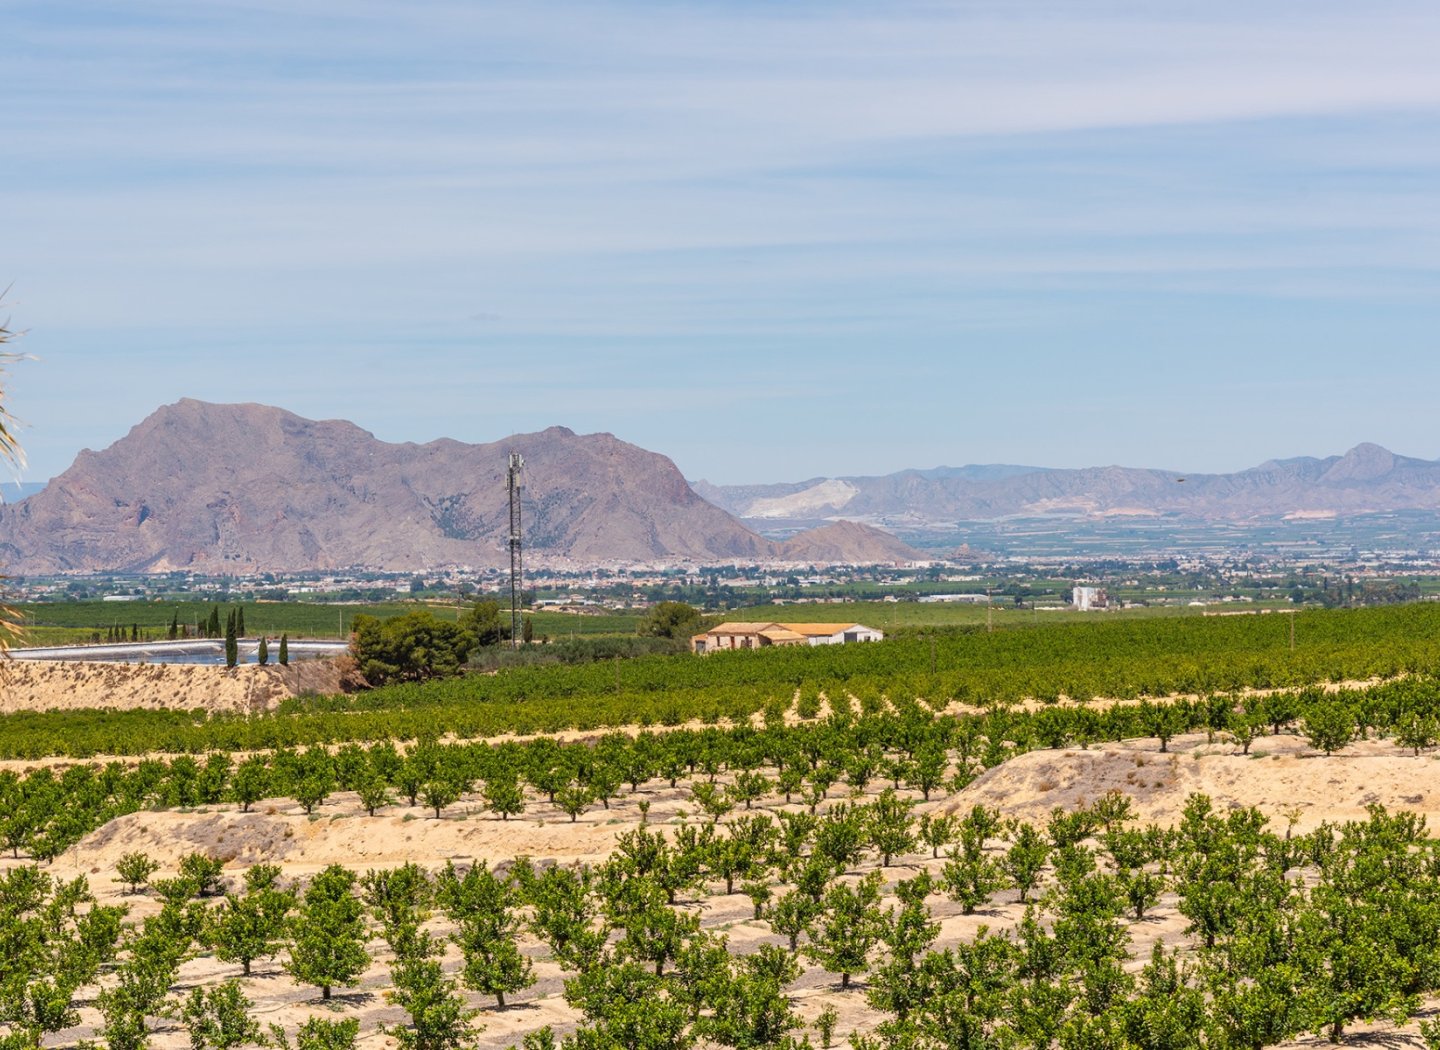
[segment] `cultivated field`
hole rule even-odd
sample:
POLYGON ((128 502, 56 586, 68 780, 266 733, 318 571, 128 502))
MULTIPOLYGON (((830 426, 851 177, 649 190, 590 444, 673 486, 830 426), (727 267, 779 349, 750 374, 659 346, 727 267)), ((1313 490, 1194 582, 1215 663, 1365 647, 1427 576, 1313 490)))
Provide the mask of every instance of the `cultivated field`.
POLYGON ((38 989, 60 969, 84 980, 59 987, 74 1013, 3 1005, 10 1033, 56 1046, 94 1038, 117 1050, 254 1043, 238 1016, 274 1025, 312 1050, 346 1040, 350 1020, 360 1046, 597 1047, 823 1046, 853 1048, 1303 1046, 1335 1039, 1348 1045, 1427 1046, 1420 1027, 1440 978, 1440 855, 1415 819, 1440 817, 1436 757, 1440 685, 1428 676, 1433 610, 1303 616, 1296 650, 1274 624, 1116 624, 888 643, 838 653, 743 653, 722 659, 645 658, 612 667, 526 668, 462 682, 400 687, 346 699, 291 699, 263 716, 166 711, 33 713, 0 718, 0 842, 11 852, 0 902, 12 948, 46 928, 46 951, 11 951, 7 979, 38 989), (86 882, 95 901, 50 910, 28 871, 86 882), (136 893, 117 879, 139 857, 152 861, 136 893))

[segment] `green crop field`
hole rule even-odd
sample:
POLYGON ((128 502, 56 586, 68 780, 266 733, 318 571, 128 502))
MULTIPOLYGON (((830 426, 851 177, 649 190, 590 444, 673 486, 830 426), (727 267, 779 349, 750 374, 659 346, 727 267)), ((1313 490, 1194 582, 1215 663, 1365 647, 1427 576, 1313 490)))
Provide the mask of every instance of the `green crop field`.
POLYGON ((1292 609, 1289 603, 1251 603, 1197 607, 1182 605, 1162 605, 1098 612, 1078 612, 1068 608, 1021 608, 998 598, 990 607, 960 603, 879 602, 851 602, 831 604, 759 605, 723 613, 726 620, 809 623, 856 622, 885 631, 904 628, 949 627, 992 624, 996 628, 1063 623, 1165 618, 1198 618, 1206 614, 1248 612, 1263 609, 1292 609))
MULTIPOLYGON (((424 608, 445 619, 456 617, 466 606, 434 603, 324 604, 301 602, 242 602, 166 601, 124 602, 87 601, 21 604, 17 610, 25 627, 24 644, 34 646, 85 643, 113 628, 138 629, 142 636, 154 638, 167 630, 173 616, 192 629, 206 620, 212 608, 220 608, 222 617, 231 609, 243 606, 247 634, 329 639, 347 636, 357 615, 369 615, 383 619, 424 608)), ((533 620, 536 635, 555 639, 611 634, 634 635, 642 615, 618 613, 582 614, 540 611, 525 614, 533 620)), ((508 618, 508 609, 502 609, 502 619, 508 618)))
MULTIPOLYGON (((439 603, 323 604, 308 602, 261 602, 231 603, 191 601, 24 603, 17 608, 26 627, 25 645, 74 644, 103 639, 107 629, 138 627, 141 637, 160 637, 174 616, 190 627, 204 622, 213 607, 223 612, 244 605, 247 634, 328 639, 347 637, 357 614, 385 618, 424 608, 445 619, 458 616, 465 606, 439 603)), ((886 632, 988 626, 996 630, 1051 626, 1063 623, 1098 623, 1140 619, 1197 618, 1266 609, 1291 612, 1289 603, 1253 603, 1199 607, 1164 605, 1083 614, 1066 608, 1022 608, 998 599, 990 607, 967 604, 871 601, 818 604, 758 605, 711 615, 724 620, 798 622, 859 622, 886 632)), ((525 613, 532 620, 536 637, 559 641, 567 638, 612 635, 634 636, 645 615, 638 612, 571 613, 545 610, 525 613)), ((508 620, 508 609, 501 608, 502 620, 508 620)))
POLYGON ((153 636, 166 630, 173 617, 192 627, 205 621, 212 608, 219 608, 223 617, 229 609, 244 606, 247 634, 289 634, 293 637, 340 638, 342 629, 347 633, 357 614, 388 617, 412 610, 416 606, 397 603, 373 605, 358 604, 338 605, 292 602, 242 602, 168 601, 120 602, 86 601, 82 602, 28 603, 16 607, 25 629, 35 628, 34 641, 40 644, 53 644, 65 641, 82 641, 97 632, 113 627, 136 628, 153 636), (54 629, 64 629, 73 633, 67 638, 54 629))

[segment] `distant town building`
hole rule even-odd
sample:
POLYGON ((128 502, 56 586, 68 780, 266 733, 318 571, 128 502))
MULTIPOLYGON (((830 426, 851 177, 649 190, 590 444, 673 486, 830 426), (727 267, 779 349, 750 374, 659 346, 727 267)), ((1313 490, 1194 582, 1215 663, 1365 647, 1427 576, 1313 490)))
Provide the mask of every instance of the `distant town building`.
POLYGON ((1086 586, 1075 586, 1072 593, 1072 604, 1077 611, 1089 611, 1108 608, 1108 596, 1104 588, 1086 586))
POLYGON ((691 638, 692 650, 696 653, 705 653, 728 649, 750 649, 774 646, 803 645, 824 645, 883 640, 883 632, 856 623, 786 623, 764 622, 726 622, 691 638))
POLYGON ((923 595, 917 600, 921 603, 954 603, 987 604, 992 600, 988 594, 968 592, 966 593, 950 593, 923 595))

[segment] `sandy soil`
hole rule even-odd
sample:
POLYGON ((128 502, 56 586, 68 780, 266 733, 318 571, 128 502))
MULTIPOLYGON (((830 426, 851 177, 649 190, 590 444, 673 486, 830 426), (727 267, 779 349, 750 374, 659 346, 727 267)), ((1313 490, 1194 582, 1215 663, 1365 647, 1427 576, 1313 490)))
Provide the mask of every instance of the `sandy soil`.
POLYGON ((935 806, 940 810, 964 812, 979 802, 1032 822, 1043 822, 1053 807, 1073 808, 1088 804, 1114 790, 1131 798, 1136 816, 1143 823, 1171 824, 1178 820, 1186 798, 1196 792, 1210 796, 1218 810, 1253 806, 1269 817, 1275 830, 1284 830, 1293 816, 1297 833, 1307 832, 1323 821, 1363 820, 1368 804, 1423 813, 1433 828, 1440 828, 1440 754, 1413 756, 1388 741, 1360 741, 1329 757, 1314 751, 1298 736, 1263 737, 1254 741, 1247 757, 1229 743, 1210 744, 1203 733, 1171 739, 1169 753, 1160 753, 1158 741, 1141 740, 1086 750, 1075 748, 1029 752, 985 773, 961 793, 935 806))
MULTIPOLYGON (((288 800, 270 800, 241 815, 234 806, 134 814, 99 829, 54 863, 56 875, 86 874, 102 902, 127 904, 135 920, 159 910, 153 895, 127 895, 112 881, 115 864, 124 853, 142 850, 163 864, 159 877, 173 874, 182 856, 197 849, 223 859, 231 885, 249 864, 263 860, 281 865, 287 878, 303 877, 334 861, 359 871, 413 860, 431 868, 484 860, 495 866, 522 854, 540 863, 602 860, 622 832, 640 823, 639 800, 649 801, 651 824, 668 829, 697 813, 687 788, 653 780, 639 791, 587 811, 576 823, 541 799, 531 798, 524 817, 500 822, 471 796, 445 812, 443 820, 422 809, 397 804, 368 818, 352 793, 336 793, 309 816, 288 800)), ((990 771, 959 795, 919 804, 917 810, 965 810, 977 803, 997 806, 1007 815, 1042 821, 1052 807, 1081 805, 1115 789, 1130 795, 1141 821, 1172 822, 1191 791, 1209 793, 1218 807, 1257 804, 1282 831, 1293 814, 1301 831, 1319 821, 1358 818, 1369 801, 1440 814, 1437 758, 1404 754, 1387 742, 1363 741, 1330 758, 1312 754, 1299 737, 1260 738, 1248 757, 1198 734, 1171 740, 1171 754, 1160 754, 1157 741, 1031 753, 990 771)), ((404 1014, 386 1001, 390 955, 379 940, 372 942, 373 963, 357 989, 338 990, 332 1006, 322 1006, 314 989, 291 982, 276 961, 262 962, 245 985, 263 1023, 278 1022, 292 1031, 311 1014, 360 1018, 365 1050, 394 1044, 377 1026, 404 1022, 404 1014)), ((521 946, 534 963, 537 982, 503 1010, 473 994, 467 995, 485 1028, 477 1043, 482 1050, 503 1050, 540 1025, 551 1024, 563 1035, 579 1019, 563 1000, 564 975, 541 942, 526 935, 521 946)), ((865 1003, 863 977, 843 993, 836 978, 809 964, 790 990, 799 1015, 810 1024, 828 1004, 840 1013, 836 1046, 849 1047, 852 1033, 870 1031, 879 1018, 865 1003)), ((713 885, 682 905, 699 913, 706 928, 725 935, 734 951, 746 952, 764 943, 782 943, 764 921, 753 920, 750 899, 713 885)), ((1023 914, 1014 891, 1004 891, 971 917, 939 893, 928 901, 942 929, 938 948, 971 938, 982 924, 996 931, 1013 925, 1023 914)), ((1138 970, 1156 940, 1183 945, 1185 924, 1169 894, 1144 922, 1131 925, 1133 964, 1138 970)), ((1378 1025, 1349 1028, 1345 1046, 1422 1047, 1417 1028, 1378 1025)), ((204 955, 184 965, 179 990, 236 976, 239 969, 204 955)), ((944 864, 922 852, 899 858, 885 873, 887 885, 944 864)), ((167 1021, 153 1040, 157 1050, 179 1050, 187 1044, 183 1030, 167 1021)), ((87 1005, 76 1037, 92 1035, 99 1016, 87 1005)), ((1321 1046, 1324 1040, 1305 1036, 1287 1046, 1321 1046)), ((453 946, 446 959, 451 973, 461 964, 453 946)))
POLYGON ((339 692, 339 673, 331 660, 298 661, 289 667, 247 665, 231 669, 211 666, 168 664, 135 665, 97 662, 0 660, 0 714, 28 711, 62 710, 83 708, 125 710, 146 708, 203 709, 214 711, 251 712, 267 710, 286 698, 305 692, 330 693, 339 692))

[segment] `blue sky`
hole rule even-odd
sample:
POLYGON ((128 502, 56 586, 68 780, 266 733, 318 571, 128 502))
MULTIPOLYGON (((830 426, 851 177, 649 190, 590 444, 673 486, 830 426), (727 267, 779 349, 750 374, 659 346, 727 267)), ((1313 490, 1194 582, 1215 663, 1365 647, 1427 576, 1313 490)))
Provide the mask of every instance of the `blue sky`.
POLYGON ((80 447, 104 447, 158 406, 182 397, 277 404, 309 417, 351 419, 387 440, 490 440, 555 424, 613 434, 672 456, 689 477, 734 484, 984 461, 1234 470, 1274 456, 1336 453, 1366 439, 1427 459, 1440 456, 1433 416, 1440 378, 1440 7, 1432 3, 721 3, 246 2, 9 2, 1 10, 0 286, 33 361, 16 366, 7 389, 38 481, 64 470, 80 447))

